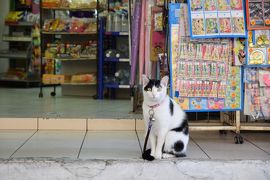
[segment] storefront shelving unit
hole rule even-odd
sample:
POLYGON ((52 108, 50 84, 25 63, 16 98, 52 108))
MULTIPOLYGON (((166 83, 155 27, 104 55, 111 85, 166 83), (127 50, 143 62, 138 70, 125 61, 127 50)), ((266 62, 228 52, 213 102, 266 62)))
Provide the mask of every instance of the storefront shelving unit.
MULTIPOLYGON (((226 134, 226 131, 234 131, 236 134, 233 141, 237 144, 243 144, 243 139, 240 133, 240 112, 243 107, 243 83, 241 78, 242 76, 242 68, 232 68, 227 60, 231 59, 231 51, 227 51, 228 56, 218 55, 222 61, 217 66, 224 63, 232 76, 225 79, 211 79, 210 74, 209 76, 193 76, 197 73, 191 74, 183 75, 182 67, 190 67, 190 64, 193 59, 192 56, 195 56, 197 53, 188 53, 182 49, 188 45, 191 51, 194 41, 197 41, 189 37, 190 31, 188 24, 191 21, 186 19, 189 7, 185 4, 170 4, 169 8, 170 10, 169 14, 170 34, 170 60, 171 90, 170 94, 182 107, 185 111, 194 113, 199 112, 220 112, 220 121, 212 121, 194 122, 190 123, 190 130, 195 131, 218 131, 222 134, 226 134), (220 98, 219 92, 217 97, 212 98, 212 96, 204 95, 200 95, 196 96, 200 89, 197 83, 207 82, 209 78, 210 81, 224 82, 226 87, 225 94, 220 98), (183 86, 186 81, 189 83, 195 81, 196 87, 192 84, 187 86, 183 86), (232 96, 235 98, 229 99, 228 92, 232 93, 238 96, 232 96), (235 88, 231 87, 231 81, 237 81, 234 83, 235 88), (191 90, 187 92, 183 92, 183 87, 191 90), (194 90, 195 95, 189 96, 193 93, 192 86, 194 90), (215 106, 211 106, 217 102, 220 102, 215 106), (186 96, 185 93, 189 93, 186 96), (180 20, 181 26, 179 23, 180 20), (202 78, 206 77, 206 79, 202 78)), ((218 43, 212 47, 222 46, 222 49, 231 48, 233 43, 228 39, 227 44, 217 39, 216 41, 200 41, 196 45, 200 46, 200 43, 216 43, 218 43)), ((195 57, 196 60, 195 65, 200 59, 209 64, 208 60, 213 60, 209 57, 203 58, 203 54, 198 53, 198 57, 195 57)), ((208 89, 208 84, 206 84, 203 91, 208 89)), ((211 92, 213 86, 211 84, 211 92)), ((227 53, 222 50, 225 54, 227 53)))
MULTIPOLYGON (((104 77, 106 74, 104 68, 106 65, 110 71, 111 69, 113 73, 117 71, 117 66, 121 66, 120 65, 126 69, 130 69, 130 61, 129 57, 117 58, 115 57, 105 57, 105 50, 107 50, 104 46, 109 47, 111 46, 115 48, 116 46, 116 40, 118 37, 122 37, 126 38, 129 43, 129 55, 130 57, 130 40, 129 29, 126 33, 125 31, 121 32, 106 32, 106 29, 105 18, 101 18, 100 20, 99 39, 99 61, 99 79, 98 96, 99 100, 104 98, 104 90, 107 89, 110 94, 111 98, 115 98, 115 94, 117 89, 130 89, 130 85, 128 84, 107 83, 104 82, 104 77), (107 40, 110 39, 112 43, 108 46, 108 44, 105 45, 105 41, 107 40)), ((130 23, 129 25, 130 20, 128 20, 128 27, 130 27, 130 23)), ((130 13, 129 12, 128 17, 130 17, 130 13)))
MULTIPOLYGON (((92 97, 96 96, 97 92, 97 84, 96 80, 93 82, 73 82, 67 81, 66 77, 78 74, 91 73, 95 73, 97 76, 97 64, 98 54, 96 49, 96 53, 89 56, 73 57, 53 57, 54 68, 53 73, 56 74, 56 60, 60 65, 61 63, 60 74, 65 76, 65 82, 58 84, 49 84, 53 86, 53 91, 51 92, 51 96, 56 96, 56 86, 61 84, 62 95, 88 96, 92 97)), ((99 1, 97 0, 95 7, 80 7, 76 8, 72 7, 43 7, 42 4, 42 0, 41 0, 40 7, 41 16, 40 19, 40 26, 43 27, 45 16, 44 14, 48 13, 48 12, 52 14, 52 18, 55 18, 57 12, 77 12, 92 13, 92 19, 95 19, 96 26, 95 31, 81 32, 61 32, 41 31, 41 53, 43 57, 41 65, 44 63, 45 44, 52 41, 56 39, 60 40, 61 43, 72 44, 72 43, 77 44, 83 43, 90 40, 94 40, 98 43, 97 39, 98 35, 98 6, 99 1)), ((40 90, 39 97, 43 97, 43 86, 45 85, 41 80, 40 85, 40 90)), ((43 65, 42 65, 41 79, 43 75, 44 73, 44 69, 43 65)))
MULTIPOLYGON (((8 34, 2 34, 2 41, 8 42, 8 48, 5 49, 1 48, 0 53, 0 59, 9 59, 9 69, 7 73, 1 75, 0 79, 0 83, 4 85, 21 86, 27 87, 34 86, 38 86, 39 79, 38 72, 32 71, 31 73, 29 69, 33 70, 32 65, 33 67, 32 61, 31 63, 32 57, 33 46, 32 39, 33 39, 32 34, 33 27, 35 23, 26 21, 22 20, 17 22, 6 22, 5 25, 8 30, 8 34), (18 75, 19 74, 23 73, 22 77, 16 75, 16 71, 18 75)), ((13 1, 10 6, 11 6, 10 11, 20 11, 31 12, 33 7, 29 6, 20 6, 18 1, 13 1)))

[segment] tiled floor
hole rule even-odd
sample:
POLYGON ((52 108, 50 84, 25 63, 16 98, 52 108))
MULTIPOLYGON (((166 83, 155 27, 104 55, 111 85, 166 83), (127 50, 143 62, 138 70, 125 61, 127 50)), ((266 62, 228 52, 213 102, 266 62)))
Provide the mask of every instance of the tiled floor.
POLYGON ((0 88, 0 117, 21 118, 35 118, 39 117, 56 118, 105 118, 128 119, 141 118, 141 114, 135 114, 131 113, 132 109, 132 105, 130 100, 96 100, 92 98, 88 97, 66 96, 61 96, 60 88, 57 89, 56 97, 51 97, 50 94, 52 88, 44 88, 44 98, 38 98, 39 88, 30 88, 26 89, 12 88, 0 88))
MULTIPOLYGON (((30 157, 49 158, 92 159, 137 159, 141 157, 141 146, 143 146, 143 132, 127 131, 52 131, 18 131, 2 130, 0 133, 0 158, 7 160, 11 158, 23 158, 30 157)), ((227 135, 221 135, 217 132, 191 132, 191 136, 188 148, 187 157, 189 159, 215 159, 234 160, 245 159, 270 160, 270 133, 243 133, 245 140, 244 144, 234 144, 234 134, 229 132, 227 135)))

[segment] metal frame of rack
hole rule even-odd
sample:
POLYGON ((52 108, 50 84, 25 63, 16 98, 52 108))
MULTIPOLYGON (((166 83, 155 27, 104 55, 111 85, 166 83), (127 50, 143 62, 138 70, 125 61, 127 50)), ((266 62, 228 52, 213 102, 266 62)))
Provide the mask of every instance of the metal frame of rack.
MULTIPOLYGON (((240 121, 240 111, 238 110, 234 110, 236 111, 228 111, 230 112, 224 111, 220 111, 220 120, 219 122, 215 121, 209 121, 205 122, 205 121, 200 122, 200 121, 193 122, 189 122, 191 131, 219 131, 220 134, 225 134, 228 132, 226 131, 231 131, 235 132, 234 142, 237 144, 241 144, 244 142, 243 138, 240 134, 240 128, 241 130, 240 121)), ((168 40, 169 38, 169 32, 166 33, 168 37, 166 39, 168 40)), ((169 60, 170 56, 170 55, 167 51, 168 56, 167 56, 169 60)), ((168 41, 167 40, 166 44, 170 46, 168 41)), ((169 9, 168 3, 167 5, 168 9, 169 9)), ((168 52, 170 48, 167 48, 168 52)), ((168 21, 168 16, 167 18, 167 23, 168 21)), ((171 66, 170 69, 171 71, 171 66)), ((194 113, 196 112, 195 110, 194 113)), ((209 111, 204 111, 207 112, 209 111)))
MULTIPOLYGON (((246 119, 246 123, 244 120, 241 121, 241 125, 239 129, 239 134, 241 130, 242 131, 270 131, 270 120, 269 118, 267 119, 264 117, 258 121, 258 119, 254 119, 254 122, 251 122, 250 120, 251 116, 245 115, 242 116, 239 113, 239 118, 244 119, 246 119), (265 121, 265 122, 262 121, 266 120, 265 121)), ((269 63, 268 65, 245 65, 244 69, 249 68, 257 68, 255 69, 262 68, 270 68, 270 67, 269 63)), ((246 45, 247 47, 248 43, 246 43, 246 45)), ((247 49, 246 47, 246 51, 247 52, 248 47, 247 49)))
MULTIPOLYGON (((96 32, 87 32, 83 33, 71 32, 46 32, 41 29, 41 59, 40 88, 39 97, 42 98, 43 96, 43 89, 44 85, 42 81, 42 77, 44 73, 43 62, 43 55, 45 51, 44 42, 44 36, 54 36, 59 35, 63 36, 67 35, 74 36, 95 36, 96 38, 97 44, 99 43, 98 39, 99 25, 99 0, 97 0, 97 3, 96 8, 76 8, 58 7, 52 8, 46 7, 42 7, 42 0, 40 0, 40 27, 43 27, 43 11, 53 11, 53 15, 55 18, 55 11, 85 11, 83 12, 90 11, 95 11, 96 13, 96 22, 97 26, 96 28, 96 32)), ((79 62, 85 61, 89 61, 98 60, 98 52, 96 51, 97 52, 95 56, 95 58, 91 57, 71 58, 54 58, 54 74, 56 74, 56 60, 64 61, 65 62, 70 61, 68 62, 81 61, 79 62)), ((97 85, 97 83, 64 83, 61 85, 78 86, 90 86, 97 85)), ((50 86, 53 86, 53 91, 51 92, 51 96, 55 96, 56 94, 56 86, 61 84, 50 84, 50 86)), ((97 72, 98 71, 98 67, 96 67, 97 72)))
MULTIPOLYGON (((105 57, 104 54, 104 47, 105 39, 112 38, 127 36, 129 43, 129 56, 131 56, 130 50, 131 50, 130 26, 130 4, 131 2, 129 0, 128 15, 128 32, 106 32, 105 29, 105 18, 100 18, 99 23, 100 28, 99 31, 99 47, 98 45, 99 53, 99 63, 98 68, 99 66, 98 89, 98 99, 103 99, 104 97, 104 90, 107 89, 111 91, 111 98, 115 98, 115 90, 118 89, 130 89, 130 85, 128 84, 124 85, 120 85, 112 83, 104 83, 104 64, 107 63, 107 64, 111 63, 113 71, 115 72, 116 68, 116 63, 129 63, 130 65, 130 58, 126 57, 125 58, 105 57)), ((115 45, 115 40, 113 45, 114 47, 115 45)))
MULTIPOLYGON (((7 35, 3 35, 2 38, 3 41, 9 42, 9 48, 10 49, 2 50, 0 52, 0 58, 5 58, 9 59, 10 65, 17 67, 17 62, 19 61, 25 61, 24 66, 26 75, 26 79, 19 79, 1 78, 0 81, 1 84, 12 86, 19 86, 23 85, 25 87, 37 86, 39 81, 39 79, 31 78, 29 76, 29 68, 30 64, 33 45, 32 44, 32 38, 31 36, 32 30, 34 23, 30 22, 26 22, 20 21, 22 22, 10 23, 6 24, 6 26, 9 26, 9 34, 7 35), (15 30, 20 29, 18 28, 23 29, 29 31, 30 35, 26 36, 12 36, 11 33, 15 30), (19 50, 11 49, 10 48, 13 48, 18 45, 20 46, 18 47, 28 47, 23 50, 19 50)), ((20 10, 24 10, 28 11, 32 9, 28 7, 17 7, 17 5, 15 5, 15 10, 19 9, 20 10)), ((22 64, 21 62, 19 63, 22 64)))

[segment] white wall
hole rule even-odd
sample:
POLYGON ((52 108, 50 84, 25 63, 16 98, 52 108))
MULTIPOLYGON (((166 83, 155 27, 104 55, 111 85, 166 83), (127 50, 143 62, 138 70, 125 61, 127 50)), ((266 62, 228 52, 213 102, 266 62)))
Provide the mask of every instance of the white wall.
MULTIPOLYGON (((8 47, 8 43, 2 41, 2 35, 3 33, 7 33, 8 29, 5 25, 4 22, 6 16, 9 11, 9 0, 1 0, 0 3, 0 50, 9 48, 8 47)), ((6 72, 8 68, 9 64, 9 60, 7 59, 0 59, 0 73, 6 72)))

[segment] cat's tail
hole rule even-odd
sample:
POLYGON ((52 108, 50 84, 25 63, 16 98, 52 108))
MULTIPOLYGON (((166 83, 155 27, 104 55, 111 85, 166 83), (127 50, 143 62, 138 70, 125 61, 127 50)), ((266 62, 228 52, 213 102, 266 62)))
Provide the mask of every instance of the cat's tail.
POLYGON ((152 155, 151 157, 151 149, 150 149, 146 150, 146 151, 142 153, 142 158, 149 161, 153 161, 155 159, 152 155))

